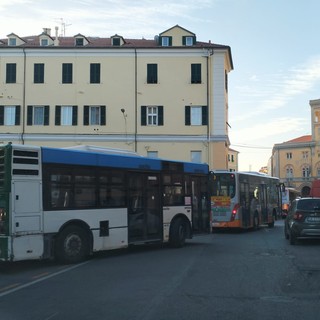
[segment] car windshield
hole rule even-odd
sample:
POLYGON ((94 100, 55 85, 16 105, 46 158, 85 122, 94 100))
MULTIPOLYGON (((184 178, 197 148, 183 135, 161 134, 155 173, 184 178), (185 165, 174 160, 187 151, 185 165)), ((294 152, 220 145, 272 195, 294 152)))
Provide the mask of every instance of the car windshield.
POLYGON ((300 210, 309 210, 307 211, 319 210, 320 212, 320 199, 303 199, 299 201, 298 201, 297 205, 297 209, 300 210))

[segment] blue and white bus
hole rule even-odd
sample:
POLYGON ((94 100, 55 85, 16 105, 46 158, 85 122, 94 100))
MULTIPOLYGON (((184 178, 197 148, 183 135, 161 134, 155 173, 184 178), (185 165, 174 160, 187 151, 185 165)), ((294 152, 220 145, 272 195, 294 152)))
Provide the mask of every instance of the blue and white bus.
POLYGON ((129 245, 149 243, 168 243, 175 247, 182 247, 187 239, 196 234, 210 233, 210 209, 208 193, 208 165, 143 157, 136 154, 114 152, 98 148, 90 148, 86 150, 7 144, 0 146, 0 261, 16 261, 21 260, 55 258, 65 263, 75 263, 85 259, 94 252, 128 247, 129 245))

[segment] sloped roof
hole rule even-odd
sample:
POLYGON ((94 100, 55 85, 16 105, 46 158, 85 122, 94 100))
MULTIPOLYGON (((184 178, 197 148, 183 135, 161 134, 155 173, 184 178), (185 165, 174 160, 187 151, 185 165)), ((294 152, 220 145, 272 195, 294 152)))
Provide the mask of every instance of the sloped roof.
POLYGON ((285 143, 302 143, 311 142, 312 140, 312 135, 303 135, 305 136, 298 137, 294 139, 284 142, 285 143))

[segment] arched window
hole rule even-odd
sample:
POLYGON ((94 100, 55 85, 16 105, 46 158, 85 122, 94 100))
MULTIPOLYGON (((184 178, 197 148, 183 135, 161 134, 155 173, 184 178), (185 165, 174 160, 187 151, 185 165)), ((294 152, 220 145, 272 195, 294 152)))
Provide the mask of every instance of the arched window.
POLYGON ((291 166, 287 166, 286 169, 286 178, 291 179, 289 178, 293 178, 293 167, 291 166))
POLYGON ((303 166, 302 169, 302 175, 304 178, 309 177, 310 173, 310 171, 309 166, 303 166))

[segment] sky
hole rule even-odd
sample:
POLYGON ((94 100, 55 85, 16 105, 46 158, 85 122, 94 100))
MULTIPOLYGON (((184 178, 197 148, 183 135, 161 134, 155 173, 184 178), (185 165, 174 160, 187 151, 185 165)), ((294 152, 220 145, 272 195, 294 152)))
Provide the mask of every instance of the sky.
POLYGON ((248 170, 257 171, 262 167, 267 165, 274 145, 305 135, 311 134, 311 114, 309 101, 320 99, 320 59, 319 22, 320 0, 137 0, 57 0, 53 1, 41 0, 0 0, 0 38, 6 38, 8 34, 14 33, 21 37, 41 34, 44 28, 51 28, 53 33, 57 25, 61 35, 72 36, 80 33, 86 36, 109 37, 117 33, 126 38, 143 38, 150 39, 173 26, 178 25, 196 34, 197 40, 231 46, 234 69, 228 75, 229 109, 229 136, 232 149, 239 151, 239 170, 248 170))

